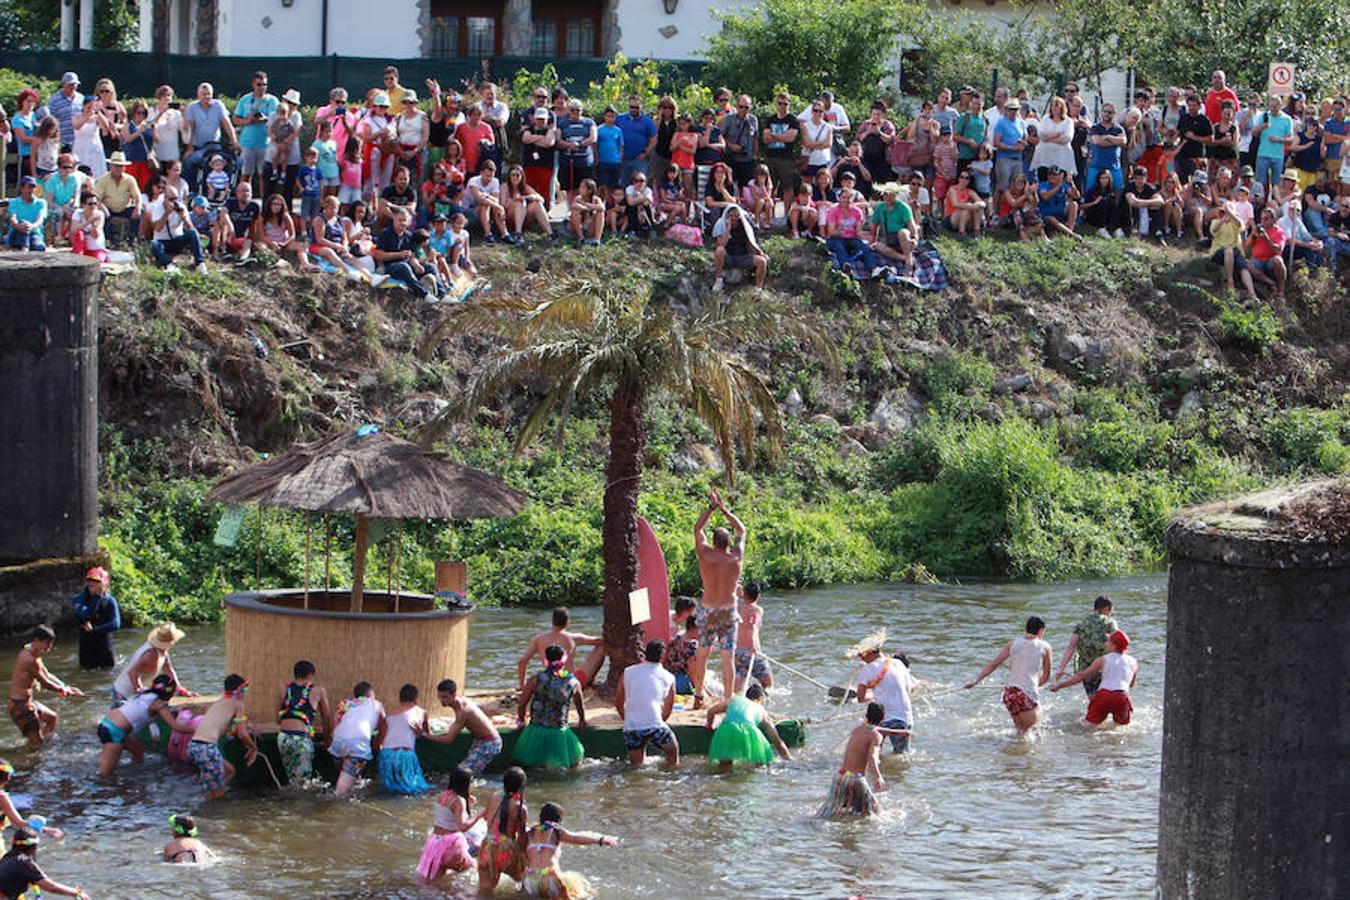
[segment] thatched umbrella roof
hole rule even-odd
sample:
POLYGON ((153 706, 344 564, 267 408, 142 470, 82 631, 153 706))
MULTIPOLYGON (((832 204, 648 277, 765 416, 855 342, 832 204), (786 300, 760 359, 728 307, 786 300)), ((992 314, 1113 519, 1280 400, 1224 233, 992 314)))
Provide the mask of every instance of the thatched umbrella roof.
POLYGON ((492 475, 458 463, 442 453, 430 451, 402 439, 379 432, 364 435, 348 432, 301 444, 219 482, 208 495, 209 500, 236 505, 257 502, 265 506, 296 509, 322 513, 344 513, 377 518, 427 519, 436 518, 506 517, 521 512, 527 498, 492 475))

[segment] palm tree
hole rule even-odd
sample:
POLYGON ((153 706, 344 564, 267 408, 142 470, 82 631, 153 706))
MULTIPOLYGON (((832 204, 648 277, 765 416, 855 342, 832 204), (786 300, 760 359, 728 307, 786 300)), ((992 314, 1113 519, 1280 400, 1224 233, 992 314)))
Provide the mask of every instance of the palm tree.
POLYGON ((763 296, 754 302, 740 302, 689 318, 652 299, 649 288, 620 290, 577 279, 548 287, 540 295, 488 297, 459 309, 430 337, 430 347, 453 335, 494 331, 507 339, 510 345, 491 354, 474 374, 459 399, 432 425, 433 433, 443 432, 454 419, 471 415, 510 386, 539 387, 515 444, 517 454, 542 433, 553 413, 558 412, 557 434, 561 440, 574 399, 609 390, 609 450, 603 506, 602 544, 604 557, 604 650, 611 663, 609 680, 638 659, 639 627, 632 625, 628 597, 637 584, 637 508, 646 439, 644 413, 648 402, 658 394, 686 404, 712 430, 731 485, 736 441, 750 461, 757 447, 757 418, 762 422, 764 442, 770 455, 777 455, 785 431, 776 402, 761 376, 731 348, 748 341, 790 336, 816 348, 832 367, 836 361, 835 350, 794 307, 763 296))

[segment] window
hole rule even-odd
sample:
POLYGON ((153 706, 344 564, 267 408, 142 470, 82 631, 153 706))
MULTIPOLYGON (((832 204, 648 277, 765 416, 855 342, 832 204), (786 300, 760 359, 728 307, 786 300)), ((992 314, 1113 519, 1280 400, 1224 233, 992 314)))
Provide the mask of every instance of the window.
POLYGON ((567 58, 588 58, 597 55, 595 49, 595 22, 590 19, 567 19, 565 30, 565 46, 563 56, 567 58))
POLYGON ((470 56, 488 57, 501 55, 502 28, 501 23, 504 0, 431 0, 431 25, 428 47, 432 57, 449 58, 470 56))
POLYGON ((551 18, 544 18, 534 20, 531 44, 531 55, 536 56, 545 56, 552 57, 558 55, 558 42, 559 24, 558 20, 551 18))
POLYGON ((458 40, 460 20, 457 16, 432 18, 431 23, 431 42, 430 55, 436 58, 452 58, 458 55, 458 40))
POLYGON ((467 17, 467 55, 474 56, 491 56, 496 54, 495 45, 496 19, 484 17, 467 17))

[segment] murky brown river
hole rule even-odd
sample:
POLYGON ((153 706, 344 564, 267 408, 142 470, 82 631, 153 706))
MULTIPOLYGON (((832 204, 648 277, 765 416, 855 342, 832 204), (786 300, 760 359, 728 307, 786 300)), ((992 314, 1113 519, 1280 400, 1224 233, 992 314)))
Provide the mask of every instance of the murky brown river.
MULTIPOLYGON (((998 673, 980 687, 917 702, 914 753, 883 763, 891 788, 882 798, 887 810, 873 821, 836 823, 811 818, 828 791, 842 737, 861 714, 856 706, 825 722, 836 710, 819 689, 779 670, 773 710, 815 719, 805 748, 770 770, 718 777, 692 756, 678 773, 631 771, 617 762, 587 762, 577 774, 533 777, 525 795, 533 813, 547 800, 563 804, 567 826, 620 835, 619 848, 569 847, 562 864, 586 874, 602 898, 802 897, 1141 897, 1153 894, 1163 691, 1165 576, 1152 575, 1058 585, 978 584, 936 587, 873 585, 838 587, 767 597, 764 651, 826 683, 841 683, 852 669, 843 651, 868 631, 884 624, 893 636, 889 648, 908 651, 917 676, 943 687, 964 684, 1034 612, 1046 619, 1056 665, 1071 629, 1098 593, 1109 593, 1141 664, 1132 726, 1089 733, 1074 726, 1086 707, 1080 687, 1044 695, 1045 722, 1035 740, 1018 740, 998 698, 998 673)), ((434 798, 391 798, 372 785, 356 800, 239 792, 218 803, 202 804, 193 776, 172 771, 152 754, 138 767, 125 758, 114 784, 97 783, 95 724, 103 713, 110 677, 76 670, 73 639, 59 641, 48 666, 91 694, 83 700, 54 701, 64 719, 55 743, 36 752, 24 749, 12 724, 0 724, 0 753, 19 768, 11 790, 34 796, 37 810, 68 831, 65 844, 45 843, 40 861, 53 878, 83 885, 95 898, 427 898, 450 895, 470 885, 467 874, 436 887, 420 886, 414 872, 434 798), (170 812, 192 811, 221 862, 206 868, 159 863, 170 812)), ((468 679, 472 687, 508 686, 523 644, 548 618, 539 612, 487 610, 473 616, 468 679)), ((223 630, 193 627, 173 655, 187 685, 212 691, 223 674, 223 630)), ((578 629, 598 628, 599 609, 583 609, 573 616, 578 629)), ((118 640, 123 657, 144 637, 139 630, 118 640)), ((6 667, 18 644, 7 644, 6 667)))

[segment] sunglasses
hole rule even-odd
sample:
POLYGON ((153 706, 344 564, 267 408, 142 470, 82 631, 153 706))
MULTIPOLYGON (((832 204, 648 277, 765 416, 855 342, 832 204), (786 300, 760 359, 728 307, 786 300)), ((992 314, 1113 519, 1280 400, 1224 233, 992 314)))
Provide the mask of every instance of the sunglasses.
POLYGON ((70 170, 74 169, 74 165, 60 165, 57 167, 61 170, 70 170))
POLYGON ((738 105, 737 108, 743 110, 749 110, 751 107, 748 105, 738 105))
POLYGON ((822 113, 824 112, 823 108, 817 107, 813 107, 812 112, 822 113))
POLYGON ((790 102, 786 100, 776 100, 777 105, 782 106, 787 106, 790 102))

